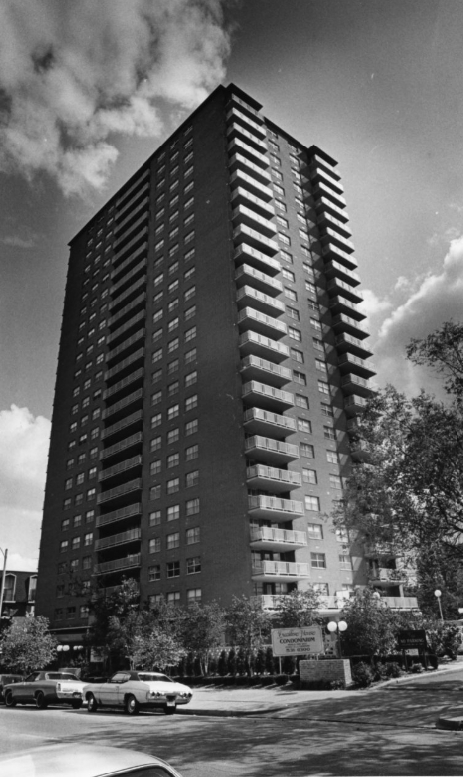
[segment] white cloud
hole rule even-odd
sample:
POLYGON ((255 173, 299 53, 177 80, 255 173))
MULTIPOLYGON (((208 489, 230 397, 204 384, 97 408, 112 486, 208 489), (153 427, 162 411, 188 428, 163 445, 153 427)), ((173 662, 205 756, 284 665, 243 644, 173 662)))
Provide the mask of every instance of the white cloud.
POLYGON ((451 241, 449 250, 444 259, 441 271, 427 274, 405 302, 394 309, 381 326, 375 349, 375 361, 378 368, 380 382, 393 382, 399 389, 415 394, 422 386, 428 390, 438 390, 440 385, 432 377, 431 371, 416 368, 405 359, 405 350, 411 338, 423 338, 441 325, 446 320, 463 320, 463 236, 451 241))
POLYGON ((10 236, 1 237, 0 242, 5 245, 14 247, 16 248, 29 249, 33 248, 36 244, 36 237, 29 238, 25 238, 18 235, 8 235, 10 236))
POLYGON ((390 310, 393 305, 389 298, 381 299, 371 290, 366 289, 362 290, 363 302, 358 305, 359 310, 370 319, 374 318, 377 316, 384 315, 385 312, 390 310))
POLYGON ((38 557, 25 556, 19 553, 10 553, 7 558, 7 570, 14 571, 21 571, 36 572, 38 568, 38 557))
POLYGON ((37 170, 44 170, 56 178, 65 193, 81 192, 89 185, 101 189, 118 154, 110 135, 118 134, 157 137, 163 129, 158 106, 164 100, 180 111, 191 110, 225 77, 224 63, 230 51, 229 35, 225 29, 222 11, 223 0, 98 0, 20 0, 5 0, 0 5, 0 88, 4 93, 7 107, 0 132, 3 149, 0 165, 5 170, 18 169, 29 177, 37 170))

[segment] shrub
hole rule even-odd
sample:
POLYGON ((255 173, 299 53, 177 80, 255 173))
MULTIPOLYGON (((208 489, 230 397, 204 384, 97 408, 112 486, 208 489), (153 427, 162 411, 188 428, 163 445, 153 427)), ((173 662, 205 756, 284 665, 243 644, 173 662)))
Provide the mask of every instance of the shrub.
POLYGON ((397 662, 390 662, 386 664, 385 669, 386 678, 391 679, 401 677, 404 673, 400 666, 397 662))
POLYGON ((424 668, 421 664, 422 663, 413 663, 412 667, 411 668, 412 673, 422 673, 425 671, 424 668))
POLYGON ((220 676, 225 676, 227 673, 227 664, 228 662, 227 658, 227 654, 225 650, 222 650, 219 657, 218 662, 217 671, 220 676))
POLYGON ((339 679, 337 680, 333 680, 329 681, 329 686, 331 690, 344 690, 345 688, 345 682, 339 679))
POLYGON ((374 677, 372 668, 367 664, 360 662, 354 668, 352 672, 352 678, 354 683, 359 687, 368 687, 372 684, 374 677))
POLYGON ((288 682, 289 678, 287 674, 280 674, 275 677, 275 681, 277 685, 281 686, 286 684, 288 682))

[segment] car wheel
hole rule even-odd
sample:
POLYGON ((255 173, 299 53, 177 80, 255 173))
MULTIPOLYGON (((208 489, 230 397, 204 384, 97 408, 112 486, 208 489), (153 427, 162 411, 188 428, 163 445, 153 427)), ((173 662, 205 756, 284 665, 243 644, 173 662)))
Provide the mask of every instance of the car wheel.
POLYGON ((17 703, 16 699, 14 697, 12 692, 11 691, 7 691, 5 695, 5 703, 7 707, 15 707, 17 703))
POLYGON ((83 703, 82 699, 78 699, 74 701, 72 701, 71 705, 73 709, 77 710, 81 708, 83 704, 83 703))
POLYGON ((42 691, 38 691, 35 696, 35 703, 37 708, 40 709, 45 709, 47 706, 47 704, 44 693, 42 691))
POLYGON ((174 706, 165 706, 164 709, 164 713, 167 715, 171 715, 175 714, 176 710, 176 707, 174 706))
POLYGON ((126 711, 128 715, 137 715, 140 710, 140 706, 138 700, 133 695, 129 695, 126 700, 126 706, 125 704, 126 711))
POLYGON ((94 695, 93 694, 89 694, 88 699, 88 712, 90 713, 94 713, 96 712, 98 708, 98 704, 96 699, 94 695))

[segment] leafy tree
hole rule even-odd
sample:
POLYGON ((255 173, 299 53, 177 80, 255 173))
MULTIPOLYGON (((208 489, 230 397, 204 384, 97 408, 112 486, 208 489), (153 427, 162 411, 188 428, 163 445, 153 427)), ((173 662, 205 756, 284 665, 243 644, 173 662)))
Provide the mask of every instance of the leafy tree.
POLYGON ((222 677, 226 675, 228 670, 227 658, 227 654, 225 650, 222 650, 219 657, 218 661, 217 670, 218 675, 222 676, 222 677))
POLYGON ((397 615, 381 602, 381 598, 376 596, 369 588, 347 601, 341 613, 341 618, 347 622, 347 630, 341 634, 343 656, 360 654, 383 657, 395 652, 396 646, 397 634, 400 627, 400 621, 397 615))
POLYGON ((89 633, 85 641, 90 645, 103 649, 108 657, 108 670, 121 661, 120 648, 116 650, 112 641, 114 634, 110 629, 111 619, 116 617, 121 622, 138 609, 139 605, 139 591, 138 584, 133 578, 123 580, 119 589, 108 596, 96 593, 89 603, 90 610, 93 617, 89 633))
POLYGON ((244 596, 238 597, 234 596, 230 607, 227 612, 226 618, 228 635, 231 642, 234 646, 243 647, 248 653, 262 646, 265 642, 270 632, 271 618, 262 608, 260 603, 244 596))
POLYGON ((193 652, 199 658, 202 674, 207 675, 212 651, 223 642, 225 627, 225 614, 223 609, 215 602, 205 605, 200 605, 196 602, 189 605, 182 622, 182 643, 186 649, 193 652))
POLYGON ((132 660, 135 667, 146 670, 164 670, 170 666, 175 666, 186 654, 186 652, 172 635, 167 634, 160 631, 155 627, 151 626, 145 633, 142 629, 134 638, 133 643, 132 660))
POLYGON ((274 626, 280 628, 310 626, 321 621, 320 617, 317 611, 320 606, 320 595, 311 588, 306 591, 300 591, 296 590, 291 592, 287 595, 279 598, 276 608, 274 626))
POLYGON ((2 664, 10 670, 25 674, 48 665, 55 659, 57 639, 49 633, 49 620, 42 616, 14 620, 4 633, 0 644, 2 664))

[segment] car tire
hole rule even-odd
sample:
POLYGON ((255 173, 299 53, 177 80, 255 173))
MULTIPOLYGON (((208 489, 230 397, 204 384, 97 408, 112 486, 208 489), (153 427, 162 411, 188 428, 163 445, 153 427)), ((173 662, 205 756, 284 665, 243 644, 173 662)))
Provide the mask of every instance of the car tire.
POLYGON ((71 702, 72 709, 77 710, 81 708, 83 704, 83 703, 82 699, 78 699, 76 700, 71 702))
POLYGON ((16 706, 17 702, 13 695, 12 691, 7 691, 5 695, 5 704, 6 706, 11 708, 16 706))
POLYGON ((47 706, 47 702, 45 696, 45 695, 42 691, 38 691, 35 696, 35 700, 36 708, 39 709, 45 709, 47 706))
POLYGON ((94 713, 96 712, 98 708, 98 704, 96 699, 94 695, 92 693, 87 697, 88 706, 87 708, 89 713, 94 713))
POLYGON ((167 715, 171 715, 175 714, 176 710, 176 706, 165 706, 164 709, 164 713, 167 715))
POLYGON ((125 707, 126 713, 131 716, 139 714, 140 709, 140 705, 138 701, 134 695, 130 695, 126 698, 125 707))

